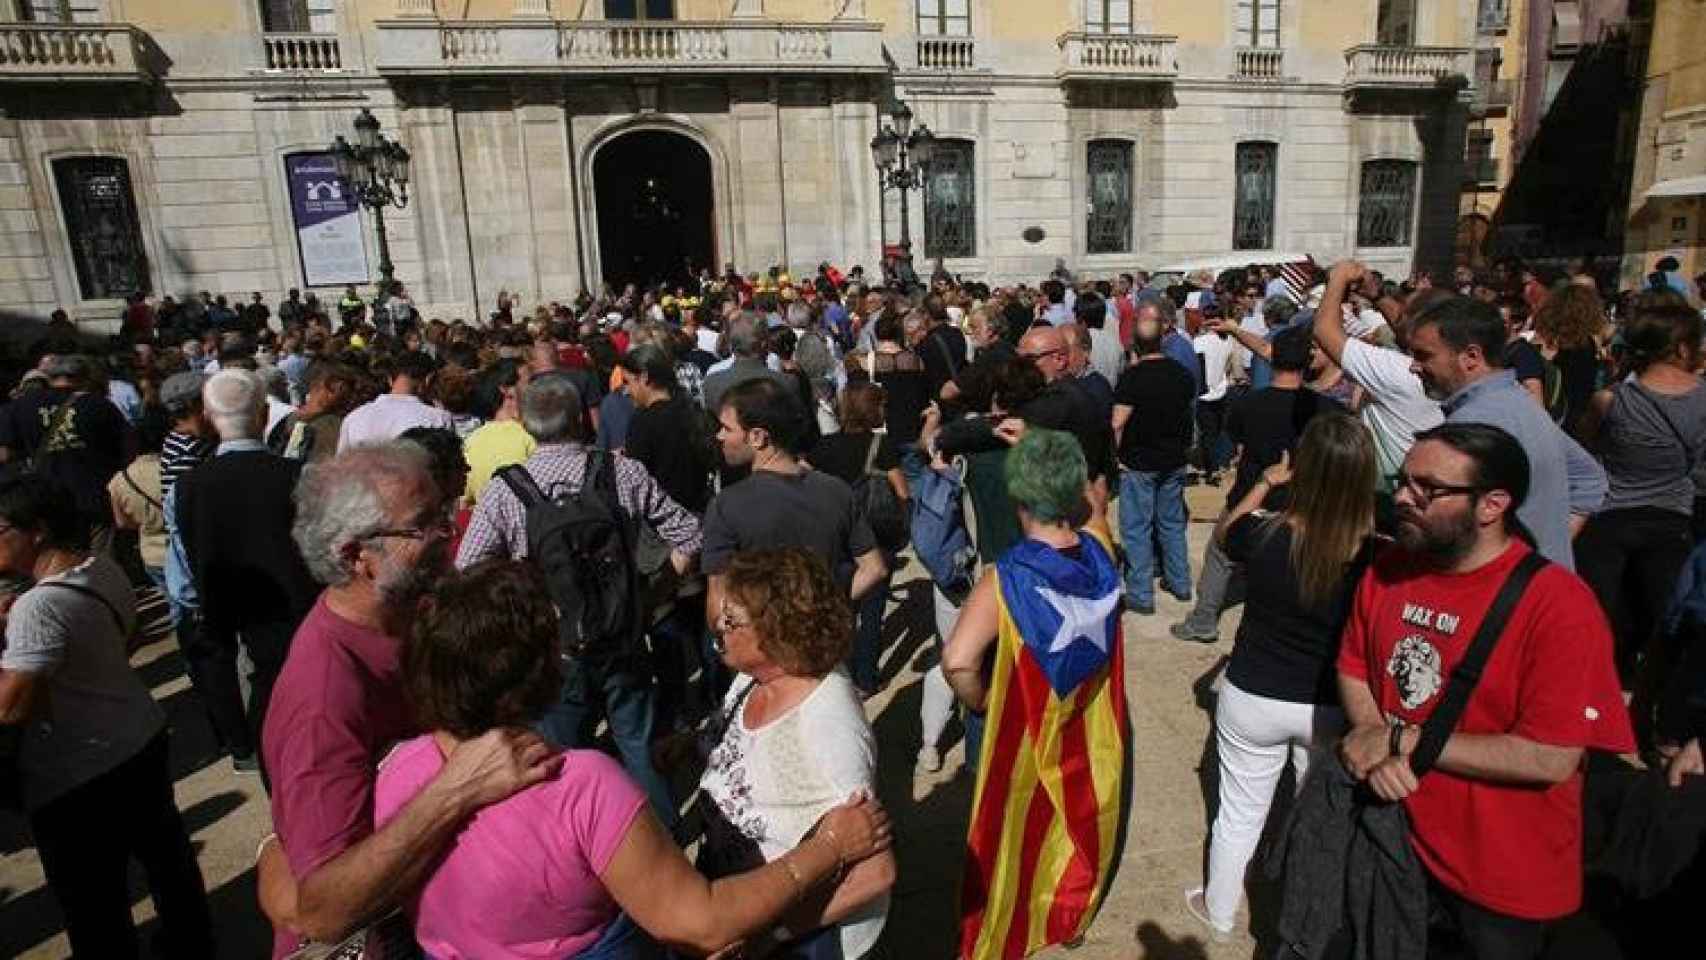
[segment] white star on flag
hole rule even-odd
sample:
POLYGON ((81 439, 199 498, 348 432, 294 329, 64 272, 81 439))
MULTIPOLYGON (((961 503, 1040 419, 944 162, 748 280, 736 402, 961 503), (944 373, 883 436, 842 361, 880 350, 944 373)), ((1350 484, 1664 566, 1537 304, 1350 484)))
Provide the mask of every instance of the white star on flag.
POLYGON ((1107 653, 1109 640, 1106 619, 1119 601, 1119 590, 1113 590, 1101 598, 1089 599, 1060 593, 1046 587, 1039 587, 1038 592, 1062 616, 1062 622, 1047 651, 1052 654, 1064 650, 1080 637, 1087 639, 1104 653, 1107 653))

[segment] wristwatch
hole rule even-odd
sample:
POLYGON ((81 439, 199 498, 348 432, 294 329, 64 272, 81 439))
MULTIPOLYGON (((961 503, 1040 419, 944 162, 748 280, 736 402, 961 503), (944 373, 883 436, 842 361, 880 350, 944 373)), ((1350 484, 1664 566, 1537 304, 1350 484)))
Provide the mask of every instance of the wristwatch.
POLYGON ((1407 725, 1399 721, 1393 723, 1390 729, 1389 740, 1389 757, 1397 757, 1401 755, 1401 740, 1407 725))

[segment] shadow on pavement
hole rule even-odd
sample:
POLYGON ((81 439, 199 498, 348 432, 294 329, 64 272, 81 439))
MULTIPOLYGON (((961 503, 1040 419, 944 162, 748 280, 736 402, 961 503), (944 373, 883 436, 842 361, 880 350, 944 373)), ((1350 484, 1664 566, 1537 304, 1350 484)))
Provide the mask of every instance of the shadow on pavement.
POLYGON ((1208 954, 1202 941, 1195 937, 1185 936, 1176 940, 1170 937, 1154 921, 1146 921, 1138 926, 1135 936, 1142 951, 1137 956, 1143 960, 1208 960, 1208 954))

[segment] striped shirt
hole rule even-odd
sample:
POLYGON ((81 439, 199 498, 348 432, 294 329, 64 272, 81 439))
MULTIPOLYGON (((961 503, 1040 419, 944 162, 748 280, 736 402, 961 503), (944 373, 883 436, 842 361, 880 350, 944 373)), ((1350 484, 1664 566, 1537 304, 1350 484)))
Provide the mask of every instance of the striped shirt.
POLYGON ((214 445, 207 441, 189 434, 172 431, 165 436, 160 457, 161 489, 163 502, 170 497, 178 479, 208 459, 214 451, 214 445))

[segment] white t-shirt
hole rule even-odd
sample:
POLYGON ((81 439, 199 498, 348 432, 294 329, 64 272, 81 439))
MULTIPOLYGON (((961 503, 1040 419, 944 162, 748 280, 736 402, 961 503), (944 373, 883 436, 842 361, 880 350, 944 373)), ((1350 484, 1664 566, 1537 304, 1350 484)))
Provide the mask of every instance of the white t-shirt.
MULTIPOLYGON (((755 844, 767 863, 793 849, 825 814, 860 789, 875 793, 876 745, 860 696, 844 669, 838 668, 798 705, 755 731, 746 726, 742 699, 752 680, 742 675, 732 684, 721 709, 732 716, 723 738, 710 755, 699 785, 706 797, 745 838, 755 844)), ((848 958, 861 957, 875 945, 886 920, 889 900, 886 894, 841 922, 842 952, 848 958)))
POLYGON ((1205 401, 1218 401, 1225 397, 1229 383, 1229 369, 1235 355, 1241 346, 1235 338, 1205 331, 1193 340, 1193 350, 1204 358, 1205 392, 1198 398, 1205 401))
POLYGON ((1346 376, 1363 388, 1366 396, 1360 415, 1373 436, 1382 488, 1387 489, 1386 479, 1397 472, 1417 433, 1428 430, 1444 421, 1439 404, 1426 396, 1421 380, 1411 369, 1412 360, 1408 355, 1368 344, 1356 339, 1347 339, 1340 364, 1346 376))
POLYGON ((698 349, 716 355, 719 344, 720 335, 717 330, 706 327, 701 327, 696 331, 695 338, 698 349))
POLYGON ((1110 324, 1100 328, 1090 328, 1091 347, 1089 361, 1092 368, 1113 384, 1117 382, 1124 367, 1125 355, 1120 343, 1118 330, 1110 324))

